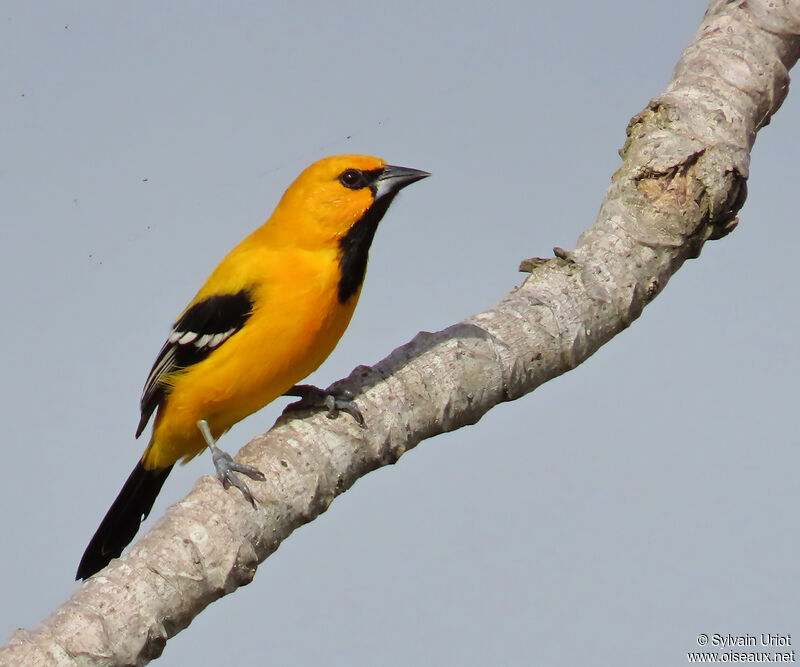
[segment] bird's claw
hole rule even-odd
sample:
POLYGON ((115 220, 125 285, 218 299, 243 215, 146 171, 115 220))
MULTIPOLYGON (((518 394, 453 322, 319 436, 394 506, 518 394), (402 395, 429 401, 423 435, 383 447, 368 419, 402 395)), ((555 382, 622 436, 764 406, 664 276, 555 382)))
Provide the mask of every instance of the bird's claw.
POLYGON ((347 412, 362 428, 366 428, 365 421, 358 407, 354 401, 355 394, 351 391, 346 389, 332 390, 323 390, 312 385, 295 385, 284 395, 291 396, 296 396, 301 399, 287 406, 285 410, 314 409, 324 408, 327 412, 326 416, 330 419, 336 418, 340 411, 347 412))
POLYGON ((217 477, 226 490, 232 485, 239 489, 245 498, 255 509, 256 503, 248 487, 235 473, 239 473, 257 481, 266 481, 265 475, 255 467, 240 463, 235 461, 232 456, 217 446, 212 436, 206 420, 200 420, 197 425, 211 451, 217 477))
POLYGON ((248 487, 235 473, 239 473, 257 481, 265 481, 266 478, 262 472, 252 466, 236 462, 228 453, 215 446, 212 450, 212 457, 216 471, 216 475, 226 490, 232 485, 239 489, 245 498, 255 508, 255 501, 248 487))

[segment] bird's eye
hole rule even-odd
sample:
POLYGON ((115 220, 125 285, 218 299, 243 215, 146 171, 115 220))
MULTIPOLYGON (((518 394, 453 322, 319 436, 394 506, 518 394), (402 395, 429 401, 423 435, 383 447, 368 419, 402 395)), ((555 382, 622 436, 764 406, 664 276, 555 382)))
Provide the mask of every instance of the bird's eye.
POLYGON ((350 189, 360 189, 368 185, 365 175, 362 171, 355 169, 347 169, 338 177, 341 184, 350 189))

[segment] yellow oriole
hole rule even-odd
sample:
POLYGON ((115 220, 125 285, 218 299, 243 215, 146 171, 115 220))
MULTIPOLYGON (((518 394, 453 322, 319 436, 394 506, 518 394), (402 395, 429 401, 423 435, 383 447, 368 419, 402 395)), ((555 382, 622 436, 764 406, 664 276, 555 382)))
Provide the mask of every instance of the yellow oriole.
POLYGON ((137 438, 156 411, 152 434, 146 450, 104 518, 83 555, 75 578, 86 579, 120 555, 148 514, 170 470, 179 459, 185 462, 210 447, 218 476, 226 488, 233 483, 254 504, 248 488, 234 473, 239 472, 256 479, 265 479, 256 469, 236 463, 214 443, 232 425, 284 394, 301 396, 300 405, 328 406, 330 416, 344 408, 360 421, 360 415, 348 396, 330 395, 311 386, 294 384, 318 368, 334 348, 349 323, 361 291, 370 246, 378 225, 399 189, 428 176, 428 172, 388 165, 380 158, 350 155, 325 158, 308 167, 286 191, 269 220, 226 255, 175 323, 150 372, 143 391, 137 438))

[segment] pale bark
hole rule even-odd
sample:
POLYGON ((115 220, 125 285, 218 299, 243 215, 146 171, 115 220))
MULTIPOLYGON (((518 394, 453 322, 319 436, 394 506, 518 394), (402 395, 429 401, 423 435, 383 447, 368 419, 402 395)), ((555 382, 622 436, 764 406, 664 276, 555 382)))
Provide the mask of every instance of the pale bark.
POLYGON ((595 225, 581 236, 575 249, 552 259, 525 261, 530 277, 493 308, 436 333, 421 333, 374 367, 358 367, 342 385, 355 391, 369 428, 361 430, 347 414, 333 421, 322 415, 282 418, 270 432, 251 441, 238 458, 266 472, 267 483, 248 482, 259 504, 255 512, 236 490, 225 491, 213 477, 202 477, 184 500, 172 507, 130 551, 87 582, 34 631, 18 631, 0 652, 1 665, 99 665, 142 664, 160 654, 167 639, 186 627, 206 605, 252 580, 257 566, 296 528, 315 518, 362 475, 391 462, 426 438, 476 422, 495 404, 517 398, 579 364, 638 317, 686 259, 697 256, 706 240, 722 237, 731 230, 744 199, 750 152, 757 132, 780 106, 788 92, 788 72, 800 55, 800 1, 713 0, 693 42, 684 52, 667 90, 630 122, 621 166, 613 178, 595 225))

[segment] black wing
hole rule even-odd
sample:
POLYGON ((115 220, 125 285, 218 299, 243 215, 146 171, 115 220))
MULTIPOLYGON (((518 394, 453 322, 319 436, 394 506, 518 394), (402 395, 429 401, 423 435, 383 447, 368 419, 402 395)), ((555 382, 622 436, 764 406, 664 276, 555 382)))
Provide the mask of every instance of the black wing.
POLYGON ((159 353, 145 384, 141 400, 141 418, 136 431, 136 438, 140 436, 155 409, 164 400, 169 386, 162 382, 165 375, 200 362, 242 328, 252 313, 253 303, 250 293, 245 289, 237 293, 212 296, 191 306, 175 323, 166 342, 159 353))

